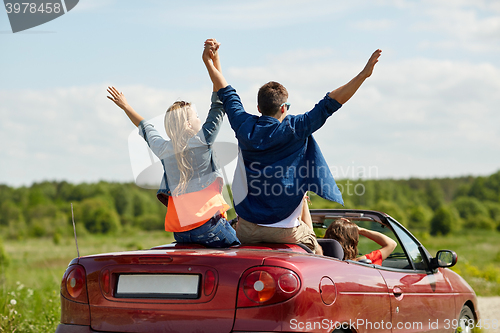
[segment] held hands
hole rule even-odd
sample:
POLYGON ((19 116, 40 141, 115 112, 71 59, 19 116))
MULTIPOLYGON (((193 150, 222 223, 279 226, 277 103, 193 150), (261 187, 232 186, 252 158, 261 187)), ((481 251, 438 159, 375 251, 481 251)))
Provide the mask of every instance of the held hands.
POLYGON ((221 65, 219 56, 218 51, 220 44, 214 39, 207 39, 204 44, 204 49, 202 57, 204 63, 206 67, 211 80, 213 84, 213 91, 216 92, 225 87, 228 86, 227 82, 224 77, 221 70, 221 65))
POLYGON ((107 96, 107 98, 114 102, 117 106, 124 110, 128 107, 128 104, 126 99, 123 93, 118 91, 115 87, 108 87, 107 92, 112 96, 107 96))
POLYGON ((373 71, 375 65, 378 61, 379 57, 381 56, 382 50, 378 49, 371 55, 371 56, 366 65, 360 74, 365 78, 366 78, 370 77, 373 71))
POLYGON ((205 63, 211 60, 215 62, 218 57, 218 50, 221 44, 214 39, 207 39, 204 44, 204 49, 203 53, 202 58, 205 63))

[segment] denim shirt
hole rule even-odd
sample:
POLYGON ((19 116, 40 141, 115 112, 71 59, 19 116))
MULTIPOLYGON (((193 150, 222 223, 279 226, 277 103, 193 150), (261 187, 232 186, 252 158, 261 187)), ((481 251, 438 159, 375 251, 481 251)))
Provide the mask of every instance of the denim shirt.
MULTIPOLYGON (((213 153, 212 146, 219 131, 224 117, 224 110, 221 102, 214 91, 211 98, 211 106, 207 118, 200 131, 188 141, 188 149, 189 156, 192 161, 193 176, 187 185, 185 193, 189 193, 201 190, 207 187, 217 180, 220 182, 221 191, 223 184, 221 171, 216 161, 213 153)), ((168 206, 168 198, 179 183, 180 177, 180 173, 178 168, 173 146, 170 140, 165 140, 154 127, 155 126, 144 120, 139 123, 139 133, 145 140, 152 151, 161 161, 164 169, 164 173, 160 188, 157 193, 158 199, 166 206, 168 206)))
POLYGON ((342 105, 327 95, 310 111, 300 115, 287 115, 282 122, 270 116, 257 116, 246 113, 240 99, 234 88, 228 86, 218 91, 218 95, 222 102, 232 128, 236 136, 241 154, 239 158, 240 168, 246 173, 243 177, 235 174, 233 189, 234 204, 237 214, 247 221, 260 224, 273 224, 289 217, 300 204, 306 191, 311 191, 328 200, 337 202, 343 205, 342 195, 339 190, 318 145, 311 134, 319 129, 334 112, 339 109, 342 105), (247 193, 238 199, 236 193, 247 193))

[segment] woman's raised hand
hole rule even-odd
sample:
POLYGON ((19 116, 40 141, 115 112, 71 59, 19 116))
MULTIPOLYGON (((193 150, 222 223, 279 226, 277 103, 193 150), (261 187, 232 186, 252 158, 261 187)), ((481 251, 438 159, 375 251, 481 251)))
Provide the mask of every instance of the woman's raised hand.
POLYGON ((117 106, 125 110, 125 109, 128 105, 127 101, 123 93, 118 91, 115 87, 111 86, 113 87, 108 87, 107 92, 112 96, 107 96, 107 98, 114 102, 117 106))

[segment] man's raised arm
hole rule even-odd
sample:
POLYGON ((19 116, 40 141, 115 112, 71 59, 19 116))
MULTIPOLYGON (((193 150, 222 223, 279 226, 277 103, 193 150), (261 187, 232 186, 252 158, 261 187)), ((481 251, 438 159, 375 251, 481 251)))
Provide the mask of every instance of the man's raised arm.
POLYGON ((220 60, 218 54, 217 55, 218 43, 213 39, 208 39, 205 43, 205 45, 202 57, 204 63, 207 68, 211 80, 212 80, 214 87, 214 91, 218 91, 222 88, 224 88, 228 85, 225 79, 220 70, 220 60))
POLYGON ((363 70, 355 77, 351 81, 329 93, 329 97, 337 101, 342 104, 346 103, 355 93, 366 79, 371 76, 375 65, 377 63, 382 51, 378 48, 371 56, 363 70))

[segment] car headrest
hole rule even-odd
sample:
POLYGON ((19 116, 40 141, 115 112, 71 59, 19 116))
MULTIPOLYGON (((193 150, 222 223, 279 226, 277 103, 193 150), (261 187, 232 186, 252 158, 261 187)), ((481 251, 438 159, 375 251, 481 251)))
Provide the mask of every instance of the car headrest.
POLYGON ((300 243, 295 244, 299 246, 303 249, 308 253, 314 253, 307 245, 300 243))
POLYGON ((342 247, 338 241, 333 239, 328 239, 318 238, 317 240, 318 242, 321 246, 323 250, 323 255, 328 256, 342 260, 343 260, 344 256, 344 252, 342 247))

